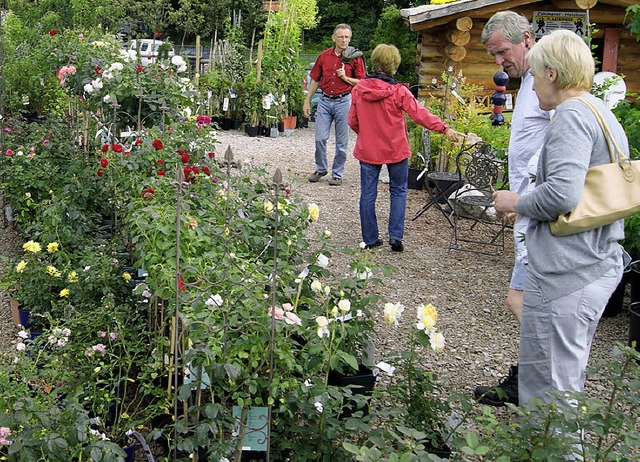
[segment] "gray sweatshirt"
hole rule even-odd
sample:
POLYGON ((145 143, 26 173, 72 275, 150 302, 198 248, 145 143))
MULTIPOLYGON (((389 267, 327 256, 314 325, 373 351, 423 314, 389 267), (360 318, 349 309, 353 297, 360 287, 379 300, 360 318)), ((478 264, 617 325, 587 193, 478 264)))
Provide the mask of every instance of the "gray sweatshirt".
MULTIPOLYGON (((601 228, 564 237, 556 237, 551 233, 548 222, 573 209, 581 197, 588 167, 610 162, 609 151, 603 132, 591 110, 580 101, 569 99, 556 107, 556 111, 544 140, 536 175, 536 187, 521 197, 517 205, 518 213, 530 218, 526 239, 529 263, 528 270, 538 280, 545 299, 553 300, 579 289, 598 279, 614 266, 622 264, 622 249, 617 241, 624 238, 624 224, 622 220, 601 228)), ((600 100, 587 93, 584 98, 589 99, 599 110, 622 151, 628 156, 629 152, 628 141, 623 129, 611 111, 606 108, 600 100)))

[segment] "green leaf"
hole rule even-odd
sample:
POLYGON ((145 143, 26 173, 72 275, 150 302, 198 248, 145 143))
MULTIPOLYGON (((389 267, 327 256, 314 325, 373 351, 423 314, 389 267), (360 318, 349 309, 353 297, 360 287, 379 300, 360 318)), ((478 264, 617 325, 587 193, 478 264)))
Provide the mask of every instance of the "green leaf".
POLYGON ((358 362, 356 358, 352 355, 344 352, 341 355, 341 359, 346 363, 354 370, 358 370, 359 368, 358 362))
POLYGON ((348 451, 353 454, 359 454, 360 451, 358 447, 355 445, 351 443, 345 441, 344 443, 343 441, 343 447, 348 451))
POLYGON ((465 438, 465 439, 467 443, 470 447, 475 449, 478 445, 479 442, 478 437, 475 433, 471 432, 468 432, 465 438))

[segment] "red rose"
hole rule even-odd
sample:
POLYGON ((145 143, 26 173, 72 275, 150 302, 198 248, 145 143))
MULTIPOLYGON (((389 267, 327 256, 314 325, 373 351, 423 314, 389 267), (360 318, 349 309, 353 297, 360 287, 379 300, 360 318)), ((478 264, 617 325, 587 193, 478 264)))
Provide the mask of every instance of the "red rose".
POLYGON ((101 177, 103 176, 103 172, 102 169, 98 169, 96 173, 97 175, 97 176, 101 177))
POLYGON ((114 152, 119 153, 123 152, 123 148, 121 144, 113 144, 111 147, 111 148, 114 152))
POLYGON ((210 176, 210 170, 207 166, 203 166, 202 169, 203 172, 208 176, 210 176))
POLYGON ((165 162, 161 159, 159 159, 158 161, 157 159, 157 164, 159 165, 163 165, 164 163, 165 162))
POLYGON ((163 143, 162 141, 158 139, 154 139, 152 145, 154 149, 159 150, 163 149, 163 143))
POLYGON ((50 37, 51 36, 55 36, 57 34, 57 30, 53 29, 52 28, 49 32, 50 37))
POLYGON ((208 155, 210 158, 214 158, 215 156, 215 152, 209 152, 208 155))
POLYGON ((96 74, 100 76, 102 76, 102 70, 100 66, 96 66, 94 69, 96 74))
POLYGON ((155 192, 153 188, 147 188, 142 191, 142 197, 147 200, 149 201, 152 200, 155 192))
POLYGON ((178 277, 178 282, 177 280, 178 289, 183 292, 186 292, 186 286, 185 281, 182 275, 180 274, 178 277))
POLYGON ((185 151, 181 153, 181 159, 182 163, 188 163, 190 159, 189 153, 185 151))
POLYGON ((101 157, 100 162, 101 167, 106 168, 108 165, 108 160, 106 158, 102 158, 101 157))
POLYGON ((139 138, 135 140, 133 144, 135 146, 137 146, 143 143, 142 139, 139 138))
POLYGON ((141 73, 143 69, 143 66, 140 64, 138 64, 136 70, 137 73, 141 73))
POLYGON ((101 150, 104 154, 105 153, 109 150, 109 146, 108 144, 103 144, 105 145, 102 145, 101 150))
POLYGON ((159 170, 157 173, 158 176, 165 176, 166 172, 165 170, 159 170))

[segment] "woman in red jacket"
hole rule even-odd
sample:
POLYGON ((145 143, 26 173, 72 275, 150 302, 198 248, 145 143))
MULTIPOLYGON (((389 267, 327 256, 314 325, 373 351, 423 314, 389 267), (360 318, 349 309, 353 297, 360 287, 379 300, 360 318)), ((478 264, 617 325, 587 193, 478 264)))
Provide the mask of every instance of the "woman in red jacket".
POLYGON ((353 156, 360 161, 361 192, 360 199, 360 216, 362 235, 366 248, 371 248, 383 245, 379 235, 375 207, 379 174, 383 164, 387 165, 390 179, 389 186, 390 190, 389 243, 393 251, 402 252, 407 191, 408 159, 411 155, 407 134, 405 112, 418 124, 430 130, 445 134, 452 141, 462 140, 465 135, 450 128, 438 117, 432 114, 420 104, 407 88, 393 77, 401 61, 400 53, 394 45, 380 44, 374 49, 371 58, 373 72, 357 84, 352 91, 352 103, 348 117, 348 125, 358 134, 353 156))

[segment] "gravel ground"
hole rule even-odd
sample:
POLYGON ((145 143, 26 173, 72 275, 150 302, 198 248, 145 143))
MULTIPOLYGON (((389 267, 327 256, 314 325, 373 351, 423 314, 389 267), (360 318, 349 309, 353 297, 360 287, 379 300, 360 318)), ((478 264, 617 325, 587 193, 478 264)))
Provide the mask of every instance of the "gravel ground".
MULTIPOLYGON (((386 228, 388 216, 388 188, 380 182, 378 204, 378 218, 385 245, 376 251, 379 263, 393 264, 398 270, 384 280, 384 284, 376 289, 386 300, 403 304, 407 307, 399 328, 393 328, 383 323, 381 313, 377 314, 376 348, 381 359, 386 351, 395 351, 406 346, 406 337, 414 321, 416 306, 420 303, 432 303, 439 311, 438 324, 446 339, 446 349, 440 354, 425 352, 423 359, 425 367, 451 380, 450 390, 471 394, 477 384, 494 384, 517 359, 518 325, 507 311, 504 303, 512 259, 512 234, 508 230, 504 255, 494 258, 474 253, 449 250, 451 228, 440 211, 432 207, 416 220, 411 220, 426 201, 426 191, 409 190, 404 253, 391 252, 387 243, 386 228)), ((277 138, 251 138, 238 131, 219 132, 220 153, 230 145, 237 159, 250 158, 273 169, 280 168, 292 189, 320 206, 320 216, 316 226, 333 232, 333 241, 339 247, 357 248, 361 240, 358 214, 359 172, 357 161, 350 155, 347 161, 343 186, 328 186, 328 176, 313 185, 305 177, 314 171, 313 149, 314 143, 313 122, 309 128, 294 130, 290 135, 277 138)), ((616 317, 602 319, 593 345, 592 358, 612 358, 614 342, 627 342, 629 318, 625 310, 616 317)), ((0 346, 6 351, 16 331, 11 322, 7 295, 1 293, 0 346)), ((11 228, 0 228, 0 255, 17 255, 21 252, 18 238, 11 228)), ((590 377, 587 386, 588 393, 600 394, 605 390, 599 379, 590 377)), ((334 147, 330 139, 328 150, 331 161, 334 147)), ((350 153, 356 138, 353 132, 350 142, 350 153)), ((330 264, 341 265, 338 258, 330 264)), ((0 269, 4 275, 7 264, 0 269)))

